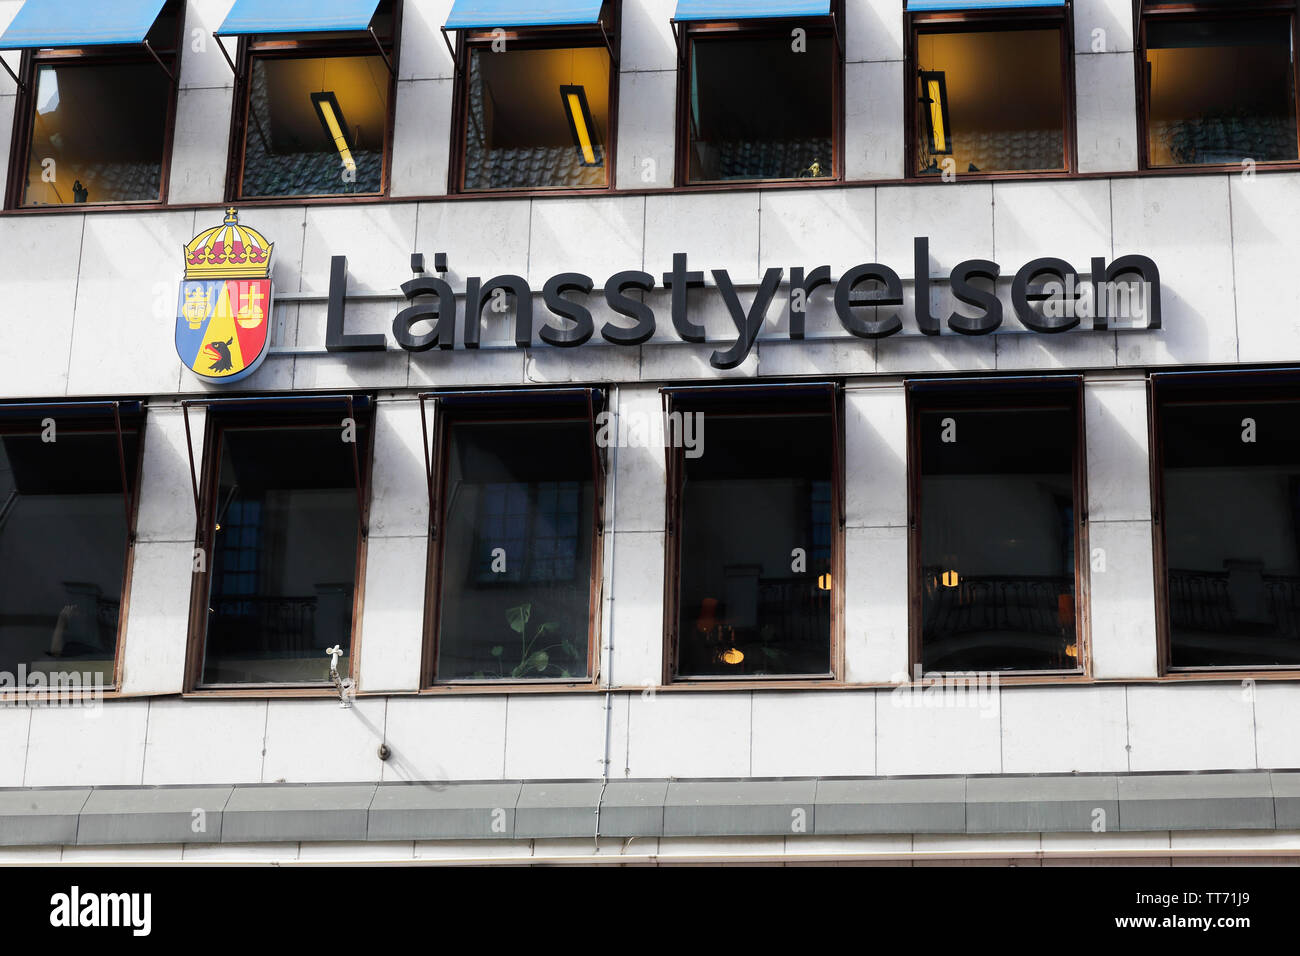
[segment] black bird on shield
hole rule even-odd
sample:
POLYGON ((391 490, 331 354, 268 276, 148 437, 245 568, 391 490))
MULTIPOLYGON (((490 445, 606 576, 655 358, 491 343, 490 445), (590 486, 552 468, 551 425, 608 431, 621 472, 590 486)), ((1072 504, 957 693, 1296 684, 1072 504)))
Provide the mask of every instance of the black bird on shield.
POLYGON ((209 367, 211 372, 223 372, 231 370, 233 366, 233 362, 229 347, 233 344, 233 338, 223 343, 219 341, 215 341, 205 346, 205 350, 209 353, 209 358, 214 357, 218 360, 209 367))

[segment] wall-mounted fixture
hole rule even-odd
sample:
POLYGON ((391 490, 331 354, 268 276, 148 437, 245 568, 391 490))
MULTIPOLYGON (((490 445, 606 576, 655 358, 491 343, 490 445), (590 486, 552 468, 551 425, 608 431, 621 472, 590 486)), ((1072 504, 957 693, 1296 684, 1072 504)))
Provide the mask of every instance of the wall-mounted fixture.
POLYGON ((583 167, 598 167, 603 165, 603 152, 599 144, 594 141, 593 134, 594 126, 584 87, 580 85, 561 85, 560 92, 569 126, 583 167))

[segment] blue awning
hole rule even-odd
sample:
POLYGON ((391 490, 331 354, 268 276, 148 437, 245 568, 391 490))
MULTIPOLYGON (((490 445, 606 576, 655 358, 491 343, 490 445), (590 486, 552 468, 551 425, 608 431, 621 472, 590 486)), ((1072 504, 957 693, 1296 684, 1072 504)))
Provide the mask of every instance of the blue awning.
POLYGON ((370 26, 381 0, 237 0, 217 33, 226 36, 261 34, 277 34, 366 31, 370 26))
POLYGON ((831 0, 679 0, 673 21, 703 21, 766 18, 829 16, 831 12, 831 0))
POLYGON ((908 11, 917 12, 980 9, 992 10, 1037 7, 1064 7, 1067 0, 907 0, 908 11))
POLYGON ((588 25, 598 23, 602 4, 601 0, 550 0, 544 3, 533 0, 455 0, 445 26, 446 30, 483 29, 502 27, 523 27, 588 25))
POLYGON ((138 44, 144 41, 165 5, 166 0, 115 0, 111 4, 98 0, 27 0, 0 39, 0 49, 58 48, 121 44, 138 44))

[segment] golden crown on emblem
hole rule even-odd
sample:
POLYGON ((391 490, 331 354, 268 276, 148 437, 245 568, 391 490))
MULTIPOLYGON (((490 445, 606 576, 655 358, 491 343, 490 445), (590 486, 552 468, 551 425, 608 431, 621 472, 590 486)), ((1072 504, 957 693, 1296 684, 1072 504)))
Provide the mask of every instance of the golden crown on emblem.
POLYGON ((237 209, 229 208, 223 223, 202 232, 184 247, 186 280, 225 279, 260 279, 269 277, 273 247, 259 232, 239 223, 237 209))

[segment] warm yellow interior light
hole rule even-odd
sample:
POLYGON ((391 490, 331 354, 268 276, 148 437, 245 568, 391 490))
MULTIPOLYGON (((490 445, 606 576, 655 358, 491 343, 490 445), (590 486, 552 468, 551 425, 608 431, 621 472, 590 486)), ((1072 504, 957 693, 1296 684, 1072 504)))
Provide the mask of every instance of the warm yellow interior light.
POLYGON ((959 574, 954 570, 943 571, 942 578, 942 582, 945 587, 950 588, 958 587, 959 581, 959 574))
POLYGON ((934 149, 935 153, 942 153, 947 151, 946 132, 943 121, 940 82, 936 79, 927 80, 929 106, 931 113, 931 127, 933 131, 934 149))
POLYGON ((832 575, 829 573, 819 575, 818 582, 818 588, 823 591, 828 591, 832 590, 832 575))
POLYGON ((736 665, 744 662, 744 654, 738 648, 730 648, 721 655, 722 661, 730 665, 736 665))
POLYGON ((570 92, 567 96, 569 112, 572 118, 585 165, 595 165, 596 157, 580 99, 576 93, 570 92))
POLYGON ((322 98, 318 104, 330 135, 341 157, 344 166, 350 171, 355 171, 356 165, 331 101, 322 98))

